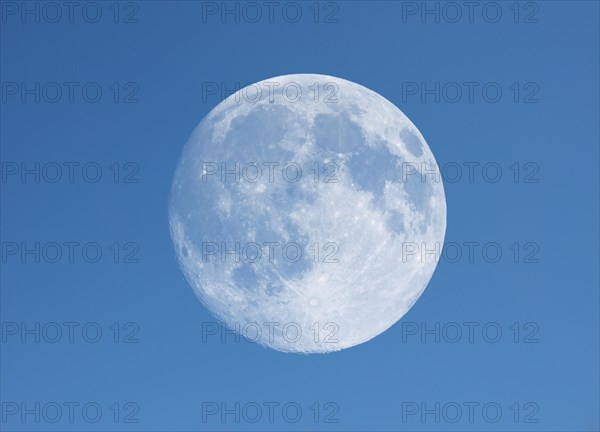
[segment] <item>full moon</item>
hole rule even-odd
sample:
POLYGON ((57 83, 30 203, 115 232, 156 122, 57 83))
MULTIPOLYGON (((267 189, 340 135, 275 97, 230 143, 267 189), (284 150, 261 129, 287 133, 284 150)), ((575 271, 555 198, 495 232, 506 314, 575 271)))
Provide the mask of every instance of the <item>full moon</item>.
POLYGON ((432 277, 442 249, 446 225, 445 193, 436 161, 420 131, 397 107, 377 93, 358 84, 336 77, 313 74, 297 74, 276 77, 247 86, 225 99, 199 123, 184 148, 172 184, 169 213, 170 231, 180 266, 200 300, 226 327, 257 343, 283 352, 318 353, 337 351, 363 343, 384 332, 405 315, 421 295, 432 277))

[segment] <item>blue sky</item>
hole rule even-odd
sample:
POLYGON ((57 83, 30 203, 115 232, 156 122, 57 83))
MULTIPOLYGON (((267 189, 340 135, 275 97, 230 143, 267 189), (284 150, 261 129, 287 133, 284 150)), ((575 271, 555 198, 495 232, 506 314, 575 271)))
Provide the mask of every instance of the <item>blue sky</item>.
POLYGON ((22 2, 1 1, 1 234, 2 238, 0 379, 2 431, 67 430, 503 430, 540 431, 599 430, 598 168, 599 150, 599 5, 593 1, 488 2, 473 11, 430 1, 424 15, 421 2, 313 2, 283 3, 270 20, 266 5, 256 23, 251 6, 222 17, 221 2, 160 1, 83 3, 72 8, 28 1, 25 15, 22 2), (226 335, 227 343, 202 331, 214 319, 196 298, 177 265, 168 230, 167 199, 178 157, 193 128, 221 100, 206 89, 232 88, 287 73, 323 73, 357 82, 388 98, 416 124, 448 177, 445 187, 448 210, 446 241, 462 253, 442 260, 422 297, 400 322, 368 343, 334 354, 306 356, 279 353, 226 335), (257 405, 263 415, 253 424, 257 405), (57 165, 63 175, 54 182, 57 165), (497 166, 503 175, 494 182, 497 166), (294 423, 296 408, 303 412, 294 423))

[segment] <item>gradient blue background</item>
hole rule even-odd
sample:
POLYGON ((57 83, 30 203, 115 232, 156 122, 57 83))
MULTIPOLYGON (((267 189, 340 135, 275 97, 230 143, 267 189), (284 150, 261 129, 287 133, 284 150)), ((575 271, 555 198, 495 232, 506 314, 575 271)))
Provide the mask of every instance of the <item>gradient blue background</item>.
POLYGON ((105 331, 111 323, 138 323, 137 344, 112 343, 107 333, 100 343, 22 343, 14 336, 1 345, 1 402, 97 401, 105 408, 113 403, 135 402, 139 407, 136 424, 113 423, 108 410, 97 425, 84 422, 48 424, 11 420, 0 424, 1 430, 346 430, 599 430, 599 300, 598 291, 599 2, 539 1, 538 24, 512 23, 511 3, 502 3, 503 19, 492 25, 478 15, 474 23, 423 22, 415 16, 402 23, 402 2, 338 2, 337 24, 313 23, 309 16, 297 23, 223 23, 213 17, 203 24, 201 2, 141 1, 136 24, 113 23, 109 17, 97 23, 35 23, 8 16, 1 24, 1 82, 98 81, 106 90, 114 81, 138 83, 139 104, 114 104, 108 95, 98 103, 21 103, 16 96, 1 104, 1 162, 95 161, 105 167, 114 162, 135 162, 140 168, 138 184, 115 184, 105 175, 100 183, 43 183, 8 181, 1 184, 2 242, 94 241, 104 245, 133 241, 139 245, 139 264, 115 264, 108 258, 98 263, 22 263, 13 258, 1 264, 1 318, 3 322, 99 322, 105 331), (168 232, 167 205, 170 184, 180 152, 193 128, 220 100, 213 95, 203 102, 202 82, 249 83, 288 73, 325 73, 360 83, 394 102, 420 129, 441 166, 450 162, 497 162, 505 169, 501 182, 447 182, 448 242, 498 242, 505 253, 499 263, 488 263, 478 254, 473 262, 440 263, 426 292, 399 324, 367 343, 335 354, 306 356, 283 354, 247 342, 223 343, 215 336, 202 343, 202 323, 215 320, 194 296, 177 265, 168 232), (506 92, 513 82, 538 84, 538 103, 515 103, 507 92, 498 103, 461 100, 456 103, 402 97, 402 82, 498 82, 506 92), (202 422, 202 402, 298 402, 305 411, 299 424, 284 422, 278 410, 276 423, 221 422, 218 417, 202 422), (404 343, 402 322, 444 322, 498 322, 505 332, 499 343, 486 343, 479 334, 474 342, 445 343, 411 337, 404 343), (428 403, 499 402, 504 412, 498 424, 483 421, 480 408, 472 424, 464 417, 456 424, 417 417, 402 422, 402 402, 428 403), (539 166, 538 183, 513 183, 508 165, 532 161, 539 166), (508 246, 515 242, 539 244, 538 263, 513 263, 508 246), (338 404, 337 424, 314 423, 308 407, 315 402, 338 404), (537 343, 514 343, 508 329, 513 322, 538 324, 537 343), (535 402, 539 423, 515 423, 508 406, 535 402))

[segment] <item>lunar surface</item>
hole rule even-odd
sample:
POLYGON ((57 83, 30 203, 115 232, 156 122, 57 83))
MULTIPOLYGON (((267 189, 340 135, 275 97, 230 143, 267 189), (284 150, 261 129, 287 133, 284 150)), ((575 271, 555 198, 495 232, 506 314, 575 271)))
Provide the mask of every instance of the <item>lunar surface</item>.
POLYGON ((226 98, 201 121, 185 146, 173 180, 170 203, 170 229, 180 267, 201 301, 223 324, 255 342, 283 352, 318 353, 336 351, 364 343, 385 331, 404 316, 424 291, 433 274, 442 248, 446 225, 446 201, 437 163, 421 133, 399 109, 379 94, 355 83, 329 75, 300 74, 276 77, 249 86, 226 98))

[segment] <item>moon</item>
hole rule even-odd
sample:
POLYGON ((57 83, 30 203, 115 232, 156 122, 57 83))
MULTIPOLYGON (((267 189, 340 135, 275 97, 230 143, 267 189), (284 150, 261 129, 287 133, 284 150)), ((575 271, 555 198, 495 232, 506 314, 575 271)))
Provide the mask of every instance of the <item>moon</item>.
POLYGON ((170 231, 181 270, 201 301, 221 323, 252 341, 275 350, 307 354, 337 351, 361 344, 386 331, 409 311, 428 285, 442 250, 446 224, 446 199, 440 173, 433 154, 419 130, 397 107, 373 90, 340 78, 316 74, 293 74, 268 79, 238 90, 213 109, 197 126, 183 150, 173 179, 169 207, 170 231))

